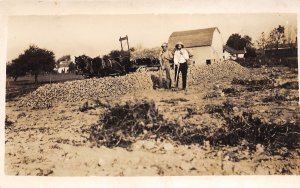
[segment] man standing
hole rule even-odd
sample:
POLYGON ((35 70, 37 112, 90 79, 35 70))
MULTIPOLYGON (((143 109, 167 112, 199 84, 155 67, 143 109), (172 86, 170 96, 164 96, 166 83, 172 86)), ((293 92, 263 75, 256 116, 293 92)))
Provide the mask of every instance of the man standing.
POLYGON ((181 72, 182 74, 182 89, 185 90, 186 90, 186 86, 187 76, 188 65, 187 62, 189 58, 189 54, 187 50, 183 48, 185 47, 184 46, 182 42, 178 42, 175 47, 174 60, 175 77, 176 87, 178 88, 179 73, 181 72))
POLYGON ((171 85, 173 84, 171 84, 172 80, 171 82, 170 66, 170 62, 173 58, 173 55, 167 50, 168 44, 166 43, 164 43, 160 46, 162 47, 162 51, 160 53, 159 57, 161 69, 166 72, 167 88, 170 89, 171 89, 171 85))

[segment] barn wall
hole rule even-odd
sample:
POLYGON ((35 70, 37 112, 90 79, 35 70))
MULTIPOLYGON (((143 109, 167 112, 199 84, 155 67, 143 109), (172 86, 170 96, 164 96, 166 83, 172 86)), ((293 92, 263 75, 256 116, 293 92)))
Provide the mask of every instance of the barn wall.
POLYGON ((212 59, 214 59, 218 61, 222 59, 223 57, 223 40, 220 32, 216 29, 215 30, 213 34, 212 45, 211 44, 212 50, 212 59))
POLYGON ((211 59, 212 57, 212 50, 210 46, 204 46, 206 47, 201 47, 187 48, 188 51, 193 55, 192 60, 195 61, 195 64, 205 64, 207 59, 211 59))
POLYGON ((211 60, 211 63, 213 63, 217 61, 222 61, 223 59, 223 42, 221 34, 219 33, 217 29, 216 29, 213 34, 212 44, 211 46, 195 47, 191 48, 187 48, 189 51, 193 56, 192 60, 195 61, 195 64, 206 64, 206 60, 211 60))

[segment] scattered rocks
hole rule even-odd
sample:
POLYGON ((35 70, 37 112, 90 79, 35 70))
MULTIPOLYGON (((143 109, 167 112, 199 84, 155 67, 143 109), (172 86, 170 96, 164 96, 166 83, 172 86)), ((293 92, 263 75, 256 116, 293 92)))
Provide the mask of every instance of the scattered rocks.
POLYGON ((144 148, 148 150, 150 150, 156 147, 156 144, 152 141, 145 141, 143 145, 144 148))
POLYGON ((229 155, 227 155, 222 159, 225 161, 229 161, 230 158, 229 155))
POLYGON ((192 169, 193 167, 194 166, 190 163, 186 162, 181 162, 180 168, 186 171, 188 171, 192 169))
POLYGON ((20 112, 22 113, 18 114, 17 119, 24 117, 26 117, 26 116, 25 112, 20 112))
POLYGON ((98 166, 104 166, 106 164, 106 160, 105 159, 100 157, 98 160, 98 166))
POLYGON ((174 150, 174 146, 170 143, 164 143, 163 145, 163 149, 166 151, 173 151, 174 150))
POLYGON ((48 176, 52 174, 53 174, 54 171, 51 169, 44 169, 46 170, 39 168, 37 168, 36 171, 37 172, 36 175, 39 176, 48 176))
POLYGON ((206 150, 210 150, 210 142, 208 141, 204 141, 204 147, 206 150))
POLYGON ((264 153, 265 149, 263 145, 259 144, 257 144, 256 147, 256 153, 259 154, 260 154, 264 153))
POLYGON ((239 108, 237 107, 233 107, 233 111, 236 113, 239 112, 239 108))
POLYGON ((148 150, 154 149, 156 146, 157 148, 157 146, 154 141, 148 140, 140 140, 136 141, 136 142, 132 144, 132 149, 137 150, 145 149, 148 150))

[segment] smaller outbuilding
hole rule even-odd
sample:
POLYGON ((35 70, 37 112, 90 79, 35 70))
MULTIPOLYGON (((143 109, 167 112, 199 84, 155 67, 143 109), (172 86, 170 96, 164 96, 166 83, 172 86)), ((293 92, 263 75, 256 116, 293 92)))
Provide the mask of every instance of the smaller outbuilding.
POLYGON ((229 60, 230 59, 235 60, 239 58, 244 58, 245 53, 246 55, 246 51, 245 47, 243 50, 237 50, 228 46, 229 45, 225 45, 223 48, 223 57, 225 60, 229 60))
POLYGON ((58 73, 68 73, 69 69, 69 67, 70 63, 75 62, 71 60, 71 56, 69 55, 65 56, 64 56, 57 60, 56 69, 58 73))

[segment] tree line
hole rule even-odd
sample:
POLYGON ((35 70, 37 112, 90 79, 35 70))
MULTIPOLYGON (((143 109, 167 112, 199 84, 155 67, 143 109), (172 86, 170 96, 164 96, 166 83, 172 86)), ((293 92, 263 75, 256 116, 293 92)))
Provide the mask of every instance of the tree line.
POLYGON ((291 34, 286 32, 286 27, 280 25, 271 30, 269 34, 262 32, 259 37, 255 42, 256 44, 256 48, 254 42, 253 43, 252 38, 247 35, 243 36, 243 37, 239 34, 236 33, 231 35, 230 36, 225 44, 232 48, 238 50, 242 50, 246 49, 246 51, 245 58, 250 57, 256 57, 257 55, 256 53, 258 49, 263 51, 267 49, 268 48, 273 48, 277 50, 278 50, 280 44, 287 44, 291 47, 294 42, 297 42, 297 36, 294 40, 291 36, 291 34))
POLYGON ((43 72, 49 73, 53 71, 55 67, 55 56, 53 52, 46 49, 42 49, 34 45, 30 45, 29 48, 24 51, 24 53, 20 54, 17 59, 12 60, 12 63, 7 65, 6 69, 7 75, 13 77, 15 81, 16 81, 18 77, 24 76, 28 73, 29 73, 34 76, 35 80, 35 84, 38 80, 38 76, 43 72))
MULTIPOLYGON (((7 75, 13 77, 15 81, 20 77, 25 75, 30 74, 34 76, 35 83, 39 82, 38 81, 38 76, 42 73, 53 73, 56 66, 55 55, 52 51, 45 49, 40 48, 34 45, 30 45, 26 50, 10 63, 8 63, 6 69, 7 75)), ((235 33, 230 36, 227 41, 226 45, 237 50, 241 50, 246 49, 245 58, 250 57, 255 57, 258 55, 256 53, 258 49, 264 50, 270 46, 272 46, 278 49, 280 44, 287 43, 292 43, 293 41, 290 36, 286 36, 285 31, 286 31, 284 26, 279 25, 279 26, 270 31, 269 35, 265 35, 264 31, 256 42, 256 48, 250 36, 246 35, 242 37, 240 34, 235 33)), ((126 52, 118 50, 113 50, 108 54, 103 56, 102 58, 98 57, 92 58, 88 56, 84 55, 79 56, 82 61, 71 63, 69 65, 69 72, 75 72, 75 70, 81 70, 88 66, 88 62, 93 60, 99 64, 104 60, 109 58, 114 59, 118 59, 118 61, 123 61, 119 58, 126 57, 126 52)), ((58 61, 66 58, 70 58, 70 56, 62 56, 58 61)), ((124 67, 129 67, 129 60, 123 62, 127 63, 124 67)), ((132 47, 131 51, 135 50, 132 47)))
POLYGON ((74 62, 70 61, 71 57, 68 55, 63 56, 56 61, 55 60, 55 54, 51 51, 46 49, 40 48, 35 45, 30 45, 28 49, 27 49, 22 53, 15 59, 13 59, 11 63, 7 63, 6 70, 7 76, 12 77, 16 82, 19 77, 29 74, 33 76, 36 84, 38 81, 38 76, 43 73, 55 73, 54 69, 59 66, 59 62, 65 60, 69 60, 70 62, 68 66, 68 72, 73 73, 76 71, 85 70, 93 61, 93 67, 96 72, 103 60, 108 59, 113 59, 120 58, 123 52, 116 50, 112 50, 109 54, 105 55, 101 58, 99 57, 92 58, 84 54, 78 57, 80 61, 74 62))

